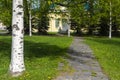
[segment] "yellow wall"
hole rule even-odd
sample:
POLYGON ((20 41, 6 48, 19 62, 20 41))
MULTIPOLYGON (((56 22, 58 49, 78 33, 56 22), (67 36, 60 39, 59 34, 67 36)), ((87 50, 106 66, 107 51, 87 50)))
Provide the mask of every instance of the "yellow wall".
MULTIPOLYGON (((61 27, 62 30, 62 19, 64 19, 68 20, 68 17, 66 16, 62 16, 58 14, 54 14, 52 13, 48 15, 49 17, 49 24, 48 28, 49 26, 48 32, 58 32, 61 27), (56 27, 55 22, 56 19, 59 19, 59 27, 56 27)), ((66 28, 67 28, 67 27, 66 26, 66 28)))
POLYGON ((0 23, 0 30, 6 30, 6 26, 1 22, 0 23))

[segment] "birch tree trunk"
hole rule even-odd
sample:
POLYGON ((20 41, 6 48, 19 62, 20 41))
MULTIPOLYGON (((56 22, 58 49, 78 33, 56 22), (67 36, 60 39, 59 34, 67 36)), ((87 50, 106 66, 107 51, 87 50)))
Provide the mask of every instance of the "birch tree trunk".
POLYGON ((32 26, 31 22, 32 18, 31 11, 31 2, 30 1, 32 0, 27 0, 29 13, 29 36, 32 36, 32 26))
POLYGON ((13 11, 12 20, 12 44, 11 59, 10 67, 9 69, 11 76, 15 77, 21 75, 25 69, 24 62, 23 47, 24 46, 23 43, 24 32, 24 28, 23 25, 24 27, 23 20, 24 13, 23 8, 23 0, 13 0, 13 9, 12 13, 13 11))
POLYGON ((70 37, 70 28, 71 24, 70 19, 70 12, 68 15, 68 37, 70 37))
POLYGON ((110 40, 112 36, 112 12, 111 8, 112 4, 111 6, 111 0, 110 3, 110 18, 109 31, 109 36, 110 40))
POLYGON ((32 36, 32 29, 31 18, 31 8, 29 11, 29 36, 32 36))

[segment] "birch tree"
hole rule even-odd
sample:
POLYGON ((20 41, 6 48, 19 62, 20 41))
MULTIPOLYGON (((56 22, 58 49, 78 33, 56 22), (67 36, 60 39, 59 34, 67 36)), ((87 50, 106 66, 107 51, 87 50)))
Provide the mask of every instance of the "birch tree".
POLYGON ((24 72, 22 71, 25 71, 24 61, 23 48, 23 42, 24 32, 23 17, 24 13, 23 8, 23 0, 13 0, 13 7, 12 14, 13 12, 12 17, 12 45, 11 58, 10 69, 9 67, 10 74, 14 77, 15 75, 15 77, 20 75, 24 72))
POLYGON ((31 21, 32 17, 31 12, 31 3, 32 5, 31 0, 27 0, 29 13, 29 36, 32 36, 32 26, 31 21))
POLYGON ((111 7, 112 5, 110 0, 110 17, 109 30, 109 38, 113 37, 112 36, 112 16, 111 18, 112 12, 111 7))

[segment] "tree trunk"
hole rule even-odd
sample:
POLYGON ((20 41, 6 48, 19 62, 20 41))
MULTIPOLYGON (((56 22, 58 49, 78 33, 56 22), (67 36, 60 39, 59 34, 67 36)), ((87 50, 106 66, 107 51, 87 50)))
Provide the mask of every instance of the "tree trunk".
POLYGON ((29 13, 29 36, 32 36, 32 26, 31 22, 32 18, 31 11, 31 4, 30 0, 27 0, 29 13))
POLYGON ((68 19, 68 37, 70 37, 70 28, 71 24, 70 19, 70 14, 69 12, 68 19))
POLYGON ((112 15, 111 17, 112 14, 111 5, 112 7, 111 2, 110 0, 110 18, 109 31, 109 37, 111 40, 112 34, 112 15))
POLYGON ((32 30, 31 19, 31 9, 29 12, 29 36, 32 36, 32 30))
POLYGON ((25 71, 24 58, 23 52, 23 48, 24 44, 23 46, 24 31, 23 18, 24 14, 23 7, 23 0, 13 0, 13 9, 12 13, 13 11, 12 20, 12 44, 11 59, 10 67, 9 69, 11 76, 15 77, 20 75, 24 72, 22 71, 25 71))

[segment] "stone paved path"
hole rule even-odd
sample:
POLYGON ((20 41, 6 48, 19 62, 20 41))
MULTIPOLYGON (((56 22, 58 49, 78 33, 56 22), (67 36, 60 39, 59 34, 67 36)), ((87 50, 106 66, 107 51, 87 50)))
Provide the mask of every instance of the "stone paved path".
POLYGON ((104 74, 103 73, 101 68, 100 67, 100 66, 93 55, 91 49, 87 45, 83 43, 83 39, 79 37, 75 37, 74 40, 69 49, 68 54, 70 57, 71 58, 67 59, 70 65, 74 70, 75 68, 75 72, 71 75, 69 74, 65 74, 61 76, 59 76, 54 80, 109 80, 107 76, 104 74))

